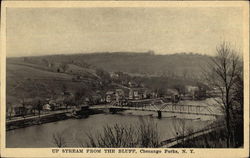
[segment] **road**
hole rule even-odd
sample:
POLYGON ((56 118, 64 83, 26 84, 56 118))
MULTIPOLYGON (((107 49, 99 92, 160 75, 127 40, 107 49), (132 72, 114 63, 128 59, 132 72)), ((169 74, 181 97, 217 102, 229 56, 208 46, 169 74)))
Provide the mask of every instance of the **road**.
POLYGON ((51 111, 45 114, 41 114, 40 116, 38 115, 26 117, 25 118, 23 117, 16 117, 10 120, 6 120, 6 123, 12 123, 18 121, 24 120, 35 119, 41 117, 49 116, 52 115, 64 113, 68 113, 72 111, 71 109, 66 110, 68 111, 65 110, 51 111))

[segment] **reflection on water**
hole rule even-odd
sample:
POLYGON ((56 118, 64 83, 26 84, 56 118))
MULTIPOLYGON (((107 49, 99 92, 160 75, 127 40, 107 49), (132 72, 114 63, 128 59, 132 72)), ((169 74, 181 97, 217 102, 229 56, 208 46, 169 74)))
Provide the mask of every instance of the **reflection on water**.
MULTIPOLYGON (((67 146, 72 147, 78 147, 79 141, 83 143, 86 139, 86 132, 94 133, 97 131, 101 131, 104 125, 113 125, 117 123, 120 124, 132 124, 136 126, 138 123, 140 117, 144 117, 147 115, 151 116, 153 120, 157 123, 158 129, 160 136, 160 141, 165 140, 170 138, 175 137, 176 128, 181 117, 184 117, 184 115, 180 115, 167 113, 163 113, 163 119, 157 119, 155 112, 145 112, 126 111, 119 114, 104 114, 92 115, 85 119, 72 119, 55 122, 24 128, 13 130, 6 132, 6 147, 32 148, 47 147, 55 147, 52 141, 52 135, 57 132, 62 133, 67 142, 67 146), (139 116, 143 114, 144 116, 139 116)), ((185 117, 185 121, 186 127, 195 130, 201 129, 211 123, 213 118, 206 116, 192 116, 190 115, 185 117)))

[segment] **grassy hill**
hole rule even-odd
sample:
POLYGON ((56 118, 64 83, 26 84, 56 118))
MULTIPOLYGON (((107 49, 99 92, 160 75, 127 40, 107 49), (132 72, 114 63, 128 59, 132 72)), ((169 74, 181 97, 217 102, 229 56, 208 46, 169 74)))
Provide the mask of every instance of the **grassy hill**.
POLYGON ((93 85, 98 85, 100 78, 95 74, 95 70, 83 68, 73 65, 69 65, 66 72, 58 72, 51 68, 38 64, 34 64, 19 60, 7 61, 6 73, 7 85, 6 90, 7 88, 7 103, 12 104, 16 104, 20 103, 22 99, 34 98, 38 96, 42 98, 50 98, 54 96, 59 95, 64 91, 68 91, 74 93, 86 89, 90 94, 92 89, 94 91, 93 85), (75 79, 78 73, 83 76, 79 79, 75 79))
MULTIPOLYGON (((43 64, 47 62, 54 63, 73 63, 79 66, 89 68, 101 68, 105 70, 110 72, 121 71, 133 74, 162 75, 162 74, 167 75, 173 75, 173 74, 181 76, 185 73, 191 76, 195 74, 199 74, 200 70, 200 67, 204 66, 207 62, 209 60, 209 56, 191 53, 185 53, 166 55, 155 55, 151 53, 140 53, 118 52, 114 52, 112 53, 96 53, 84 54, 62 55, 56 55, 37 57, 28 57, 24 60, 38 64, 43 64)), ((17 58, 16 58, 15 60, 21 60, 17 58)))
MULTIPOLYGON (((84 91, 89 94, 94 93, 102 86, 101 84, 104 80, 105 71, 112 72, 122 71, 132 76, 140 76, 137 79, 151 87, 159 87, 173 85, 177 83, 188 81, 187 82, 191 83, 190 80, 200 75, 201 67, 205 65, 209 59, 209 56, 207 56, 196 54, 188 54, 184 53, 180 54, 164 55, 155 55, 151 53, 139 53, 117 52, 112 53, 98 53, 84 54, 60 55, 30 57, 7 58, 7 102, 17 102, 24 98, 32 98, 37 96, 45 98, 49 98, 54 95, 59 95, 61 92, 66 90, 74 93, 78 91, 84 91), (157 78, 157 76, 164 76, 164 78, 157 78), (103 72, 99 70, 104 70, 103 72)), ((103 87, 107 89, 109 87, 103 87)))

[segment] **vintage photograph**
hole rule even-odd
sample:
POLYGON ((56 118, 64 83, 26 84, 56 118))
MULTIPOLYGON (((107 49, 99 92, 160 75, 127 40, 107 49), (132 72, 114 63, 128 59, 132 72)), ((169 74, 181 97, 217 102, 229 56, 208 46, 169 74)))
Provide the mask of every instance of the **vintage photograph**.
POLYGON ((238 6, 222 7, 134 7, 114 7, 33 7, 15 7, 6 9, 6 85, 5 140, 6 148, 152 148, 244 148, 244 83, 244 73, 243 69, 244 61, 244 31, 243 8, 238 6))

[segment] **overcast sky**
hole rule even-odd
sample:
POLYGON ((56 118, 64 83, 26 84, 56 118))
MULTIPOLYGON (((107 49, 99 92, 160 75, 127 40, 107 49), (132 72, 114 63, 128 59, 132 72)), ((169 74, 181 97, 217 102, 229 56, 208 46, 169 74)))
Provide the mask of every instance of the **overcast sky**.
POLYGON ((134 51, 139 52, 144 51, 153 50, 158 54, 169 54, 181 52, 191 52, 212 55, 215 53, 215 48, 221 41, 225 40, 230 42, 240 48, 242 47, 243 22, 242 17, 242 10, 239 8, 223 8, 218 8, 73 8, 38 8, 32 9, 16 8, 11 8, 7 9, 7 56, 22 56, 39 55, 79 53, 125 51, 134 51))

